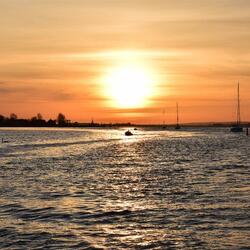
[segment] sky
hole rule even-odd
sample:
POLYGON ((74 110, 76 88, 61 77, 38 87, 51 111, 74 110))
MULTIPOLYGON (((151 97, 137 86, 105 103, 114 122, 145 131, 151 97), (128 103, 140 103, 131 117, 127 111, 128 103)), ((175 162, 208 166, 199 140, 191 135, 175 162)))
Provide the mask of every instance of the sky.
MULTIPOLYGON (((20 117, 30 118, 40 112, 44 118, 55 118, 60 111, 73 121, 89 122, 92 118, 97 122, 124 122, 147 123, 175 122, 177 101, 179 105, 181 122, 231 121, 235 119, 236 93, 236 83, 240 81, 242 112, 242 120, 250 120, 250 0, 85 0, 0 0, 0 114, 7 116, 11 113, 15 113, 20 117), (140 105, 122 106, 117 103, 110 91, 111 86, 106 79, 112 77, 118 81, 124 76, 114 78, 116 69, 124 70, 125 64, 131 67, 140 66, 145 77, 152 78, 151 91, 140 105)), ((129 90, 131 94, 143 91, 143 86, 137 87, 133 81, 125 90, 122 86, 121 93, 129 90)))

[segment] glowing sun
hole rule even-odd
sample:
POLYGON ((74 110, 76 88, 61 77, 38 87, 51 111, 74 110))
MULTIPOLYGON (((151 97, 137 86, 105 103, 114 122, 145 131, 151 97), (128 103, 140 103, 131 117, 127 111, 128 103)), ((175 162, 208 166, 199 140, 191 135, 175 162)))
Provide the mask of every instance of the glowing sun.
POLYGON ((154 89, 154 81, 152 72, 148 69, 137 65, 122 65, 117 67, 110 70, 105 79, 105 92, 108 97, 111 101, 112 105, 121 108, 134 108, 141 107, 145 106, 149 99, 153 95, 154 89))

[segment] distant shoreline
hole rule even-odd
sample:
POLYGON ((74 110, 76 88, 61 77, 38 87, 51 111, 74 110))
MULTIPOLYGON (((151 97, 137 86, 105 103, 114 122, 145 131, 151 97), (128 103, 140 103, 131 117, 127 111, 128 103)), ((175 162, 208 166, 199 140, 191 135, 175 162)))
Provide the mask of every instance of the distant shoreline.
MULTIPOLYGON (((66 119, 65 114, 59 113, 56 119, 51 119, 45 120, 40 113, 30 119, 18 118, 16 114, 12 113, 9 117, 5 117, 0 114, 0 127, 49 127, 47 128, 54 127, 65 128, 70 127, 74 127, 78 128, 85 127, 83 128, 114 127, 147 127, 168 128, 172 128, 176 126, 176 123, 162 124, 139 124, 128 122, 124 123, 98 123, 93 120, 89 123, 79 122, 73 122, 70 120, 66 119)), ((231 120, 230 122, 198 122, 180 123, 181 127, 230 127, 236 124, 231 120)), ((241 122, 241 126, 246 127, 250 127, 250 121, 244 121, 246 122, 241 122)))
MULTIPOLYGON (((168 129, 175 128, 176 124, 170 124, 166 125, 158 124, 142 124, 122 123, 107 124, 101 123, 90 124, 88 123, 72 123, 74 124, 56 125, 51 126, 33 125, 35 126, 29 125, 25 126, 19 125, 14 125, 4 126, 0 125, 0 128, 110 128, 129 127, 150 127, 155 128, 168 129)), ((231 122, 228 122, 224 123, 187 123, 181 124, 181 127, 186 128, 192 128, 192 127, 196 128, 209 127, 215 127, 228 128, 234 125, 236 123, 231 122)), ((240 124, 243 126, 241 127, 250 127, 250 122, 244 122, 240 124)))

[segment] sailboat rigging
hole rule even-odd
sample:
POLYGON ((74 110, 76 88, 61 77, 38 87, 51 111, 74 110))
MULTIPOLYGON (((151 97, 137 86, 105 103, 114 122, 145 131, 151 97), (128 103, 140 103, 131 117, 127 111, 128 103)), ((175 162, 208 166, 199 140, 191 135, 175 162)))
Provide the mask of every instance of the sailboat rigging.
POLYGON ((237 94, 237 113, 236 124, 231 128, 231 132, 243 132, 243 127, 241 126, 241 122, 240 107, 240 86, 238 81, 237 94))
POLYGON ((181 127, 179 123, 179 106, 177 102, 176 105, 177 118, 176 116, 177 120, 177 121, 175 129, 177 130, 181 129, 181 127))
POLYGON ((166 111, 164 107, 163 112, 163 127, 161 128, 166 129, 165 119, 165 115, 166 111))

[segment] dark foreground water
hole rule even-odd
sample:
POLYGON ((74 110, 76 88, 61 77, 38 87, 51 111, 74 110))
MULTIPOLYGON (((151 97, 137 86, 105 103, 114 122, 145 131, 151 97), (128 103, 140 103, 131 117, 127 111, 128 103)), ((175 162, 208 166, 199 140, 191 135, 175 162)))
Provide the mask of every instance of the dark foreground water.
POLYGON ((46 129, 0 129, 0 135, 10 142, 0 144, 0 249, 250 249, 250 138, 242 134, 230 134, 227 129, 206 129, 179 131, 151 131, 137 130, 135 136, 127 138, 123 136, 124 130, 46 129))

